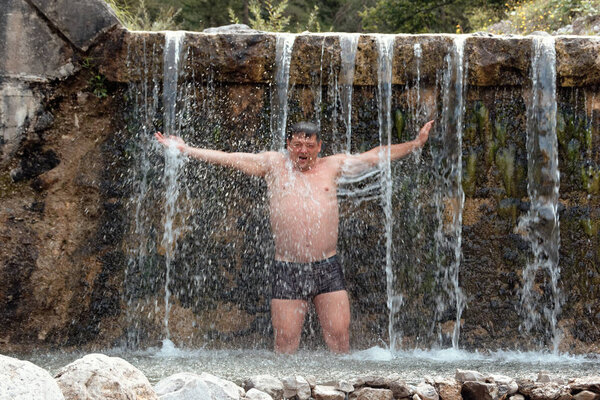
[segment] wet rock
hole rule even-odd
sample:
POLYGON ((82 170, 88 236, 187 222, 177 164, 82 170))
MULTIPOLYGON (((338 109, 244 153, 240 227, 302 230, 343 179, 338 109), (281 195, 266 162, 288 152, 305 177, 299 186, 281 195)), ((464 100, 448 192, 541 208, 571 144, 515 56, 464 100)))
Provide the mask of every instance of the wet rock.
POLYGON ((45 400, 64 400, 63 394, 57 383, 47 371, 37 366, 30 362, 20 360, 2 355, 0 355, 0 397, 4 399, 9 399, 22 400, 38 398, 42 395, 45 400))
POLYGON ((354 386, 349 382, 345 380, 339 380, 335 386, 336 389, 347 393, 354 391, 354 386))
POLYGON ((346 394, 344 392, 337 390, 334 386, 316 385, 312 392, 312 394, 315 400, 343 400, 346 398, 346 394))
POLYGON ((529 396, 531 400, 568 400, 573 398, 568 387, 554 382, 549 383, 541 384, 536 385, 531 391, 529 396))
POLYGON ((462 384, 453 379, 435 379, 434 385, 438 393, 441 400, 462 400, 461 391, 462 384))
POLYGON ((596 393, 586 390, 584 390, 574 395, 573 398, 575 400, 596 400, 600 399, 600 394, 596 393))
POLYGON ((596 393, 600 393, 600 376, 593 376, 589 377, 576 378, 569 382, 569 386, 572 391, 582 391, 586 390, 591 391, 596 393))
POLYGON ((264 392, 254 388, 253 388, 246 392, 246 394, 245 398, 251 400, 273 400, 273 398, 268 394, 264 392))
POLYGON ((155 385, 154 389, 161 400, 183 400, 200 398, 210 400, 237 400, 245 395, 245 391, 232 382, 217 377, 207 373, 198 374, 188 373, 179 373, 166 378, 155 385))
POLYGON ((562 86, 584 86, 596 84, 600 83, 600 62, 595 55, 600 51, 600 43, 583 37, 560 37, 556 39, 556 58, 557 62, 556 67, 557 77, 558 83, 562 86))
POLYGON ((349 400, 393 400, 394 398, 392 391, 388 389, 382 389, 366 387, 363 387, 349 394, 349 400))
POLYGON ((427 383, 419 383, 415 388, 415 393, 418 394, 421 399, 426 400, 439 400, 439 396, 437 392, 433 386, 427 383))
POLYGON ((83 0, 75 2, 67 0, 30 0, 52 23, 55 28, 59 30, 73 44, 81 50, 85 51, 94 43, 97 38, 110 29, 120 24, 118 19, 110 7, 104 2, 92 0, 83 0))
POLYGON ((463 399, 468 400, 496 400, 498 397, 498 387, 494 384, 476 381, 467 381, 463 383, 461 393, 463 399))
POLYGON ((414 389, 408 385, 398 376, 393 375, 388 377, 374 376, 365 376, 356 378, 350 382, 356 388, 367 386, 377 388, 383 388, 392 390, 395 398, 400 398, 412 396, 414 393, 414 389))
POLYGON ((207 385, 200 379, 198 375, 190 373, 180 373, 168 377, 160 381, 154 386, 154 390, 161 400, 181 400, 198 398, 211 399, 211 392, 207 385))
POLYGON ((500 397, 509 396, 517 393, 519 388, 517 382, 513 379, 507 376, 493 374, 488 377, 488 381, 497 385, 498 389, 498 394, 500 397))
POLYGON ((234 383, 230 381, 217 377, 208 373, 203 373, 199 375, 199 376, 209 388, 212 394, 215 399, 237 399, 245 394, 245 390, 234 383))
POLYGON ((467 76, 470 84, 480 86, 492 86, 515 85, 522 84, 527 81, 529 76, 530 58, 531 47, 524 44, 528 39, 519 38, 479 37, 474 37, 467 40, 465 51, 465 55, 468 60, 469 71, 467 76))
POLYGON ((284 398, 291 398, 295 396, 300 400, 307 400, 311 395, 311 388, 308 382, 301 376, 296 375, 283 378, 281 381, 283 385, 284 390, 283 394, 284 398))
POLYGON ((456 369, 455 377, 456 381, 461 382, 473 381, 478 382, 485 382, 485 376, 477 371, 456 369))
POLYGON ((143 400, 153 400, 158 398, 147 378, 136 368, 123 359, 116 357, 110 357, 100 354, 89 354, 60 369, 55 378, 66 399, 79 400, 99 400, 108 398, 118 400, 128 400, 132 398, 143 400))
POLYGON ((554 376, 545 371, 540 371, 537 378, 536 382, 539 383, 548 383, 552 382, 561 384, 565 384, 566 383, 564 379, 554 376))
POLYGON ((509 397, 509 400, 525 400, 525 396, 524 396, 521 394, 516 394, 514 395, 509 397))
POLYGON ((255 388, 268 394, 275 400, 279 400, 283 398, 284 391, 284 387, 282 382, 278 379, 272 376, 268 375, 258 375, 252 377, 245 381, 243 385, 244 389, 248 391, 250 389, 255 388))

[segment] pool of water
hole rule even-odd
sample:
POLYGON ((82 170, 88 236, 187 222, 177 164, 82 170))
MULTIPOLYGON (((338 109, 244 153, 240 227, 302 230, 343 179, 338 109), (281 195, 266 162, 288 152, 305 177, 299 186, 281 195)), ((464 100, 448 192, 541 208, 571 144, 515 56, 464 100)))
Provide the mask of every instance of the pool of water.
MULTIPOLYGON (((393 352, 383 348, 377 347, 344 355, 334 355, 325 351, 301 351, 294 355, 280 355, 267 350, 227 350, 181 349, 169 345, 137 351, 117 349, 109 349, 101 353, 122 358, 139 368, 153 384, 163 378, 179 372, 209 373, 241 384, 245 378, 260 374, 269 374, 280 378, 290 375, 314 376, 320 384, 330 380, 345 379, 363 375, 375 375, 384 376, 395 374, 402 376, 407 383, 420 383, 427 377, 441 376, 454 377, 456 368, 476 370, 483 373, 503 374, 515 378, 528 378, 535 379, 540 371, 545 371, 558 377, 569 378, 598 374, 600 370, 600 358, 599 354, 583 355, 555 354, 540 352, 510 352, 502 351, 489 353, 469 352, 451 349, 439 350, 417 350, 393 352)), ((54 374, 62 367, 84 355, 77 352, 44 352, 10 356, 30 361, 54 374)))

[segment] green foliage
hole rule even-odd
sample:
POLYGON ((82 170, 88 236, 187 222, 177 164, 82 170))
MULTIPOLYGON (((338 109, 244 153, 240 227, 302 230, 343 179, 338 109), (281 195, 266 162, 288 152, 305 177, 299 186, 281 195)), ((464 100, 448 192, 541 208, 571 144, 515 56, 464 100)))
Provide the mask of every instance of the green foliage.
MULTIPOLYGON (((248 10, 249 14, 247 22, 252 29, 275 32, 290 31, 289 27, 292 16, 286 11, 289 5, 288 0, 283 0, 277 4, 271 0, 250 0, 248 4, 248 10)), ((297 31, 306 30, 319 32, 321 29, 321 25, 319 21, 319 7, 315 4, 311 12, 307 15, 305 25, 297 21, 296 28, 297 31)), ((241 18, 237 16, 234 10, 230 7, 228 11, 229 18, 231 23, 240 23, 241 18)))
MULTIPOLYGON (((600 14, 600 0, 528 0, 526 1, 515 1, 507 3, 505 13, 507 22, 511 27, 513 33, 524 34, 528 34, 537 31, 553 32, 571 23, 574 18, 600 14)), ((494 26, 489 29, 491 33, 503 33, 501 32, 495 32, 494 26)), ((492 21, 482 27, 486 28, 492 21)))
POLYGON ((91 77, 88 80, 89 89, 95 96, 99 98, 103 98, 107 97, 108 93, 106 86, 106 77, 98 71, 92 57, 86 57, 81 61, 81 65, 83 69, 87 70, 91 77))
POLYGON ((178 29, 178 24, 176 20, 181 12, 181 10, 172 6, 166 6, 158 2, 152 3, 152 1, 146 3, 146 0, 105 0, 113 10, 124 26, 131 30, 159 31, 162 30, 173 30, 178 29))
POLYGON ((490 1, 476 0, 449 0, 445 1, 431 0, 424 0, 416 2, 411 0, 377 0, 376 4, 359 13, 363 20, 363 27, 366 31, 388 33, 463 32, 472 29, 470 18, 477 12, 484 10, 493 12, 504 7, 503 1, 497 0, 490 1))
POLYGON ((263 0, 262 4, 259 0, 250 0, 249 9, 251 15, 249 19, 250 27, 254 29, 266 31, 281 32, 289 25, 290 17, 285 17, 284 12, 288 4, 288 0, 282 0, 279 4, 275 4, 272 0, 263 0))

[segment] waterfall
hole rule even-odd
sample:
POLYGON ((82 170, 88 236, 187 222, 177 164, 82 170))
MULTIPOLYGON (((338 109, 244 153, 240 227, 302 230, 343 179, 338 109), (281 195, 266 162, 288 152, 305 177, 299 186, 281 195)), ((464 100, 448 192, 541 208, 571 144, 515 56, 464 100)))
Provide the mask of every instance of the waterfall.
POLYGON ((438 228, 435 234, 436 250, 436 259, 438 271, 437 278, 442 290, 437 299, 436 316, 434 323, 450 307, 455 308, 455 320, 452 338, 452 348, 458 349, 460 331, 461 317, 466 304, 466 300, 459 283, 459 275, 462 253, 462 215, 465 196, 462 187, 462 142, 464 107, 464 49, 465 37, 456 36, 451 51, 446 57, 446 68, 443 79, 443 107, 441 120, 442 130, 442 154, 438 158, 440 173, 440 189, 436 191, 435 198, 438 222, 438 228))
MULTIPOLYGON (((386 270, 387 305, 389 313, 388 330, 391 351, 396 350, 401 340, 394 327, 396 315, 403 302, 403 296, 394 290, 394 284, 395 278, 392 266, 392 251, 393 221, 392 198, 392 181, 390 153, 390 147, 384 147, 380 152, 380 161, 382 196, 382 204, 385 217, 386 261, 385 272, 386 270)), ((376 39, 378 54, 378 105, 379 141, 382 146, 391 144, 392 118, 391 113, 392 91, 392 66, 395 36, 391 35, 377 35, 376 39)))
POLYGON ((553 351, 557 353, 562 334, 557 324, 562 304, 562 297, 557 283, 560 277, 559 256, 560 238, 558 208, 560 174, 558 168, 558 149, 556 129, 557 104, 556 99, 556 56, 554 38, 550 36, 533 37, 533 56, 531 66, 531 74, 532 86, 530 100, 527 105, 528 194, 531 205, 528 213, 520 219, 518 229, 524 233, 531 246, 533 257, 523 269, 523 284, 520 301, 521 309, 524 318, 521 327, 526 333, 535 328, 542 329, 542 315, 550 325, 545 332, 552 336, 553 351), (538 291, 534 287, 536 283, 536 276, 540 270, 545 271, 550 281, 549 288, 546 292, 550 298, 551 305, 544 305, 538 291))
POLYGON ((356 53, 358 44, 359 34, 340 34, 341 61, 340 76, 339 81, 341 85, 341 92, 340 96, 341 104, 341 112, 346 131, 345 150, 348 154, 351 149, 351 139, 352 131, 351 127, 352 111, 352 100, 355 64, 356 53))
POLYGON ((272 148, 276 150, 281 150, 285 147, 286 137, 286 128, 288 108, 288 97, 289 75, 291 60, 291 56, 296 36, 295 34, 278 33, 276 40, 275 84, 272 88, 271 93, 271 108, 270 127, 273 140, 272 148))
MULTIPOLYGON (((180 188, 178 181, 179 171, 183 164, 183 158, 173 143, 165 152, 164 180, 165 190, 164 229, 161 244, 165 252, 165 295, 164 299, 165 309, 164 318, 165 340, 170 341, 169 318, 171 305, 170 300, 171 295, 170 282, 172 263, 175 255, 178 232, 174 225, 175 219, 178 213, 177 204, 180 188)), ((164 121, 164 130, 166 135, 174 135, 179 131, 176 123, 177 115, 178 82, 182 44, 185 34, 184 32, 166 32, 165 37, 163 91, 164 121)))

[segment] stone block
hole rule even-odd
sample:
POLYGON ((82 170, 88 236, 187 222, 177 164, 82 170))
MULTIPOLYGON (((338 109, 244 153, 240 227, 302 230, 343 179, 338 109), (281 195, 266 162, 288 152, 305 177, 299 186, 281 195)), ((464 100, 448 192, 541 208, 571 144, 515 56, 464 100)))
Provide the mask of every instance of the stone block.
POLYGON ((87 51, 88 49, 101 34, 120 24, 120 23, 112 9, 102 0, 80 0, 76 1, 64 0, 30 0, 74 46, 83 51, 87 51))
POLYGON ((39 17, 32 7, 23 0, 4 0, 3 11, 0 15, 0 76, 15 78, 26 81, 43 82, 50 80, 64 78, 72 74, 76 68, 72 62, 73 51, 70 45, 63 40, 51 30, 43 19, 39 17))

